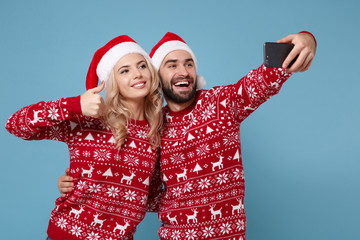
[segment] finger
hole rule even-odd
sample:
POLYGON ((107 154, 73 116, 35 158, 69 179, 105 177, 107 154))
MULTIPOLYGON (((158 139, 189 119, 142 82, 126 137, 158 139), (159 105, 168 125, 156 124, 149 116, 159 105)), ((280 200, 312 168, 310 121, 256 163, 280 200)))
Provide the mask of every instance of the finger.
POLYGON ((277 43, 292 43, 293 38, 294 40, 294 35, 289 35, 277 41, 277 43))
POLYGON ((65 175, 69 176, 70 169, 68 167, 65 171, 65 175))
POLYGON ((68 188, 72 189, 74 186, 74 184, 70 182, 62 182, 61 184, 60 182, 60 186, 59 188, 60 192, 63 192, 63 189, 68 189, 68 188))
POLYGON ((302 68, 303 70, 304 61, 305 63, 306 57, 303 53, 300 53, 300 54, 295 62, 288 70, 291 72, 299 72, 302 68))
POLYGON ((100 117, 104 115, 105 105, 103 98, 101 98, 101 103, 99 107, 99 115, 100 117))
POLYGON ((308 70, 312 63, 313 59, 314 58, 310 58, 310 62, 309 60, 306 65, 300 72, 304 72, 308 70))
POLYGON ((100 85, 90 90, 92 90, 92 93, 97 94, 101 92, 105 87, 105 83, 103 80, 100 85))
POLYGON ((73 178, 70 176, 68 176, 64 174, 63 176, 62 174, 62 176, 58 178, 58 182, 60 183, 61 182, 73 182, 73 178))
POLYGON ((66 193, 67 194, 73 190, 73 188, 63 188, 65 189, 61 189, 60 192, 60 193, 62 197, 66 197, 66 193))
MULTIPOLYGON (((291 52, 288 55, 284 61, 282 67, 286 69, 293 60, 297 56, 300 54, 300 49, 296 48, 293 48, 291 52)), ((298 62, 300 56, 299 56, 295 63, 293 65, 293 67, 296 62, 298 62)))

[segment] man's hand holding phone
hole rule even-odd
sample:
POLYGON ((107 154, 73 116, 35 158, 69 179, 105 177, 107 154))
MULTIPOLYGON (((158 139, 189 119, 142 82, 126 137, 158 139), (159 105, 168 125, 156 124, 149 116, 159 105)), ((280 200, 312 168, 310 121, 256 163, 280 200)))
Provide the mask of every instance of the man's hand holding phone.
POLYGON ((287 57, 284 61, 282 67, 286 69, 289 72, 303 72, 308 70, 314 58, 316 51, 316 42, 314 38, 310 33, 304 32, 299 32, 301 33, 293 34, 289 35, 277 41, 277 43, 291 43, 295 45, 287 57), (296 62, 288 68, 291 61, 297 57, 296 62))

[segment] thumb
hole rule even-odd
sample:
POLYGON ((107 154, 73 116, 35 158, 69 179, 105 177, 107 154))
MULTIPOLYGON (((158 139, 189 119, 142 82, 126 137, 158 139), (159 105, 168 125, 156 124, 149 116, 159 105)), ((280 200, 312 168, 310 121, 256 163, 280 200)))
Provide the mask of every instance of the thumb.
POLYGON ((105 87, 105 83, 103 80, 100 85, 92 89, 92 93, 96 94, 101 92, 105 87))
POLYGON ((289 35, 277 41, 277 43, 292 43, 292 41, 294 38, 294 36, 293 35, 289 35))

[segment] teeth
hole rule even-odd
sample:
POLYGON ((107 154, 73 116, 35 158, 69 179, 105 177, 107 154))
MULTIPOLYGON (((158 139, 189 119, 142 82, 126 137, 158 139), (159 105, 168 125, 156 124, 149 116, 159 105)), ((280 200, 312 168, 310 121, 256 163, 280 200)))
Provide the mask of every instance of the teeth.
POLYGON ((135 84, 134 87, 139 87, 144 85, 146 83, 137 83, 139 84, 135 84))
POLYGON ((175 86, 185 85, 189 85, 189 82, 187 81, 183 81, 185 82, 179 82, 175 83, 175 86))

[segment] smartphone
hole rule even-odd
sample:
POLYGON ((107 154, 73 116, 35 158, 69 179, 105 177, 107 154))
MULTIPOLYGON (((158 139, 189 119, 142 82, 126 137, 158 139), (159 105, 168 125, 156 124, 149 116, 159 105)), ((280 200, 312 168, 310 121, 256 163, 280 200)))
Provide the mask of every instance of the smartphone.
MULTIPOLYGON (((265 42, 264 45, 264 63, 265 67, 274 68, 281 68, 284 61, 295 45, 289 43, 285 43, 265 42)), ((297 57, 295 57, 289 65, 288 68, 296 61, 297 57)))

